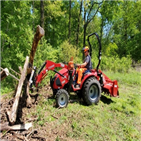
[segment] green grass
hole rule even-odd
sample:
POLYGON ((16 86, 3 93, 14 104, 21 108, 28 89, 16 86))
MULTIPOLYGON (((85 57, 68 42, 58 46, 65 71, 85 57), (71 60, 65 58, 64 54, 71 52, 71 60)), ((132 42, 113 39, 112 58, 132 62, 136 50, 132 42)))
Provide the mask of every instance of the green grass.
POLYGON ((18 83, 18 81, 13 79, 11 76, 9 76, 7 77, 1 81, 0 82, 0 95, 4 95, 5 94, 10 93, 15 90, 16 87, 18 83))
MULTIPOLYGON (((106 71, 104 72, 111 80, 118 80, 119 90, 119 98, 112 97, 102 94, 101 100, 99 101, 98 105, 85 106, 84 104, 79 102, 69 103, 67 107, 62 109, 55 108, 55 99, 51 98, 47 99, 39 93, 39 98, 38 103, 35 110, 34 110, 28 114, 28 117, 37 117, 37 119, 34 123, 34 128, 36 128, 44 131, 46 138, 49 134, 55 140, 61 141, 63 137, 63 139, 69 140, 74 139, 72 140, 97 141, 104 141, 102 140, 109 141, 137 141, 141 140, 141 73, 134 71, 130 71, 129 73, 125 73, 111 72, 106 71)), ((78 98, 73 93, 71 97, 78 98)), ((47 93, 42 91, 41 93, 47 93)))
POLYGON ((113 72, 107 72, 109 71, 104 72, 109 78, 114 80, 115 78, 117 80, 120 85, 127 84, 137 85, 141 85, 141 73, 136 71, 131 70, 129 73, 125 73, 113 72))
MULTIPOLYGON (((109 78, 118 80, 120 98, 110 98, 110 96, 103 96, 98 104, 99 105, 86 106, 77 102, 73 103, 69 103, 67 108, 59 109, 53 106, 56 100, 52 99, 44 99, 38 104, 37 109, 37 113, 38 119, 35 126, 39 126, 44 127, 46 122, 50 127, 52 129, 60 130, 64 130, 66 138, 70 139, 92 141, 90 140, 101 141, 105 140, 108 141, 116 141, 114 140, 121 141, 125 140, 128 141, 137 141, 141 140, 141 132, 140 134, 141 128, 141 101, 140 103, 141 97, 140 84, 141 84, 140 80, 141 74, 137 72, 132 72, 124 74, 109 72, 104 72, 109 78)), ((57 134, 55 139, 59 140, 60 136, 57 134)))

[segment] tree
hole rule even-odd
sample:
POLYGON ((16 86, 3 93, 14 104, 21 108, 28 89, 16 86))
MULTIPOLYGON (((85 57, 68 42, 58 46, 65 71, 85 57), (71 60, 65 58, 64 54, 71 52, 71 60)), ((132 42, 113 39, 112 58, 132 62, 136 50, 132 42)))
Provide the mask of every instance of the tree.
POLYGON ((69 0, 69 29, 68 34, 69 44, 70 42, 71 30, 71 0, 69 0))
POLYGON ((76 39, 76 44, 77 46, 79 41, 79 37, 80 25, 80 21, 82 10, 82 8, 83 0, 81 0, 80 3, 80 9, 78 17, 77 26, 76 39))
POLYGON ((88 25, 96 15, 99 10, 99 9, 101 6, 102 2, 98 2, 100 3, 93 1, 87 1, 85 0, 83 4, 84 8, 84 29, 83 42, 83 46, 85 46, 86 32, 88 25))
POLYGON ((32 2, 12 1, 3 1, 1 2, 2 6, 1 13, 2 13, 1 20, 1 43, 2 43, 1 50, 1 57, 2 61, 1 63, 2 67, 11 67, 16 70, 18 69, 18 65, 19 67, 23 62, 24 64, 25 57, 29 54, 31 46, 32 46, 33 33, 32 30, 32 24, 31 24, 34 18, 32 14, 30 13, 31 3, 32 2))
POLYGON ((40 2, 41 14, 41 24, 40 24, 43 29, 44 27, 44 1, 42 0, 40 2))

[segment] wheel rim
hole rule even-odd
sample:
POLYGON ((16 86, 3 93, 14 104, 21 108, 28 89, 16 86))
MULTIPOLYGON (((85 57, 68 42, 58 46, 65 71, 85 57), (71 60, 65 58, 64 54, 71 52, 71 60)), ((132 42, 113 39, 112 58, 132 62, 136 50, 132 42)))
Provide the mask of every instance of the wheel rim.
POLYGON ((96 100, 98 96, 98 91, 99 93, 98 88, 96 85, 91 85, 90 89, 89 90, 89 96, 92 101, 95 101, 96 100))
POLYGON ((58 101, 60 107, 64 107, 66 105, 67 101, 66 93, 65 95, 64 93, 60 95, 58 101))

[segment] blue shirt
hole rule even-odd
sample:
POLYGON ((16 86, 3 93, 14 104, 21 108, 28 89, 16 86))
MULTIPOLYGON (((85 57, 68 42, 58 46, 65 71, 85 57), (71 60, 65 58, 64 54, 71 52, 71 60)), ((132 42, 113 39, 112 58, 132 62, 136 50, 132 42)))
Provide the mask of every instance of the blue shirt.
POLYGON ((87 70, 91 70, 92 68, 92 64, 90 55, 87 55, 85 59, 84 58, 84 62, 88 63, 87 64, 86 66, 87 70))

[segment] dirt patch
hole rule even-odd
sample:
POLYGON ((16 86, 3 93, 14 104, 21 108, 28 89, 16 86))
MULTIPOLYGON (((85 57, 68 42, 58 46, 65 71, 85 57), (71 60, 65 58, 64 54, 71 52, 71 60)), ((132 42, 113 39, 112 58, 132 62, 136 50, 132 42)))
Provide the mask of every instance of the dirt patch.
POLYGON ((141 66, 139 65, 135 67, 136 71, 141 72, 141 66))
MULTIPOLYGON (((19 141, 23 140, 28 141, 26 140, 35 141, 47 141, 53 141, 59 139, 64 140, 68 140, 73 141, 73 139, 68 138, 66 135, 67 128, 67 124, 63 123, 63 125, 59 126, 56 125, 56 121, 58 120, 58 117, 53 117, 57 119, 56 120, 55 122, 50 122, 52 123, 46 122, 45 121, 44 126, 39 126, 37 123, 38 118, 36 114, 37 107, 38 103, 42 102, 42 99, 49 99, 52 93, 51 87, 48 85, 38 89, 40 90, 31 95, 32 101, 32 106, 31 108, 27 108, 25 103, 21 97, 20 102, 18 109, 17 119, 15 124, 19 124, 31 122, 33 123, 33 127, 26 131, 11 131, 7 130, 1 131, 0 135, 3 140, 15 141, 19 141), (32 113, 36 113, 31 116, 29 118, 29 114, 32 113), (41 96, 38 95, 40 94, 41 96)), ((14 98, 10 98, 8 94, 7 95, 1 96, 0 113, 1 121, 1 125, 2 125, 8 122, 8 119, 6 114, 6 110, 10 110, 13 104, 14 98)))
MULTIPOLYGON (((55 141, 53 140, 60 141, 58 140, 65 141, 76 141, 70 137, 72 136, 67 134, 69 133, 70 135, 73 131, 71 127, 72 122, 71 118, 73 117, 74 113, 70 113, 70 116, 66 119, 62 119, 63 114, 61 113, 61 109, 56 108, 55 102, 51 88, 49 84, 39 88, 37 92, 30 93, 30 95, 32 99, 32 106, 28 109, 26 106, 25 100, 24 102, 22 98, 20 98, 20 102, 19 104, 17 117, 15 125, 20 124, 32 122, 33 126, 29 130, 25 131, 13 131, 7 130, 1 131, 0 136, 1 139, 11 141, 19 141, 23 140, 28 141, 55 141), (41 115, 37 108, 42 107, 41 105, 45 102, 50 101, 51 99, 51 103, 48 105, 52 105, 48 108, 53 108, 54 112, 49 111, 49 109, 41 109, 41 115), (54 119, 50 121, 50 119, 45 121, 45 122, 41 119, 39 119, 40 115, 45 117, 42 119, 49 118, 54 119), (56 111, 59 111, 60 113, 56 113, 56 111)), ((6 110, 10 110, 12 107, 14 100, 14 93, 13 91, 12 93, 1 96, 1 100, 0 109, 1 125, 8 123, 8 118, 6 114, 6 110), (13 95, 13 96, 9 96, 12 95, 13 95)))

